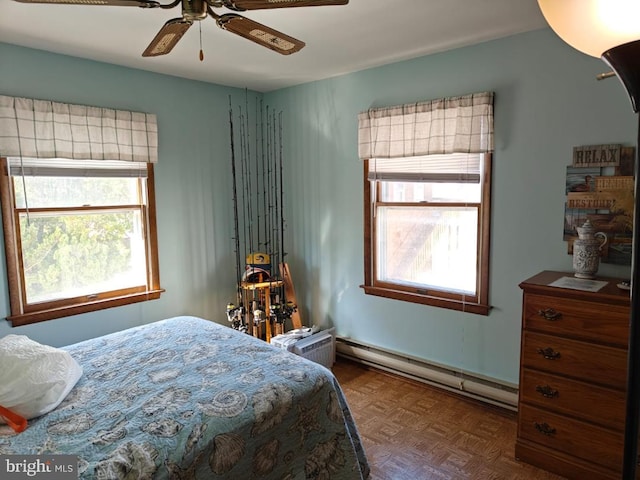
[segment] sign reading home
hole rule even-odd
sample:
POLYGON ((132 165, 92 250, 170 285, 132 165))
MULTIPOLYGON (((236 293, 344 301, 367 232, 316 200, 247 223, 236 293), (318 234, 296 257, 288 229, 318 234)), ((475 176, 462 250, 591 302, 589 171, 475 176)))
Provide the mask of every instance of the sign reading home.
POLYGON ((0 479, 5 480, 40 479, 45 480, 77 480, 78 476, 78 457, 71 455, 0 455, 0 479))
POLYGON ((618 166, 620 165, 621 145, 617 144, 612 145, 600 145, 582 146, 574 147, 573 152, 573 167, 597 167, 618 166))

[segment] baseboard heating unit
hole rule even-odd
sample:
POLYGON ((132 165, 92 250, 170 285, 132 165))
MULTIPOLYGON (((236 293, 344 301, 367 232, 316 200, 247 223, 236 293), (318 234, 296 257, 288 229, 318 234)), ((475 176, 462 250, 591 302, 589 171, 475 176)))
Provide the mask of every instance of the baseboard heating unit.
POLYGON ((518 389, 516 385, 504 383, 473 374, 430 363, 426 361, 401 354, 339 336, 336 340, 336 355, 366 365, 424 383, 436 387, 513 411, 517 411, 518 389))

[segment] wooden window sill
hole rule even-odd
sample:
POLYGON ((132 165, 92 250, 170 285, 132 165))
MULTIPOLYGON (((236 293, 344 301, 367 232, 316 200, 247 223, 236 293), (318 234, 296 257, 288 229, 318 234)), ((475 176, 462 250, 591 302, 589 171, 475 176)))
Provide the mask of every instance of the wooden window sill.
POLYGON ((54 319, 116 307, 145 301, 158 299, 165 289, 156 289, 143 292, 137 293, 110 298, 96 300, 91 302, 43 310, 8 316, 7 319, 11 323, 12 327, 21 326, 54 319))
POLYGON ((415 303, 427 305, 487 316, 491 308, 490 305, 486 305, 477 303, 471 303, 461 300, 444 298, 412 293, 410 292, 370 286, 366 285, 361 285, 366 294, 415 303))

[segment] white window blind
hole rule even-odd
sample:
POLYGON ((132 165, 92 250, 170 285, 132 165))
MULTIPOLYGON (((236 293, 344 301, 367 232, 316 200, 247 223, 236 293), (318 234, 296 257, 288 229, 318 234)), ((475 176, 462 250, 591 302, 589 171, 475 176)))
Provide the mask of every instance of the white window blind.
POLYGON ((8 167, 10 176, 29 176, 86 177, 147 177, 146 162, 138 162, 103 160, 87 160, 80 162, 76 160, 60 159, 41 159, 8 157, 8 167))
POLYGON ((479 183, 481 178, 481 154, 473 154, 457 153, 448 155, 428 155, 416 157, 406 157, 386 159, 373 159, 369 161, 369 167, 368 180, 415 182, 471 183, 479 183))
POLYGON ((46 158, 64 158, 78 160, 115 160, 139 162, 157 162, 157 127, 156 116, 152 114, 79 105, 74 105, 42 100, 4 96, 0 95, 0 156, 11 157, 46 158))

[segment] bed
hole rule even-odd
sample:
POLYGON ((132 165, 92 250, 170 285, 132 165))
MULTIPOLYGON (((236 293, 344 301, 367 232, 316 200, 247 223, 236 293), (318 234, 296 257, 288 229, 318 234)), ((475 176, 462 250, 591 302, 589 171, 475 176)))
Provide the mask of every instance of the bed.
POLYGON ((359 435, 339 384, 328 369, 228 327, 196 317, 180 316, 119 332, 64 347, 83 368, 83 375, 68 396, 54 411, 30 421, 24 433, 16 434, 6 425, 0 426, 0 454, 77 454, 79 479, 288 479, 366 479, 370 472, 359 435))

